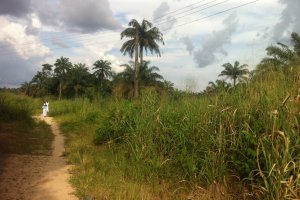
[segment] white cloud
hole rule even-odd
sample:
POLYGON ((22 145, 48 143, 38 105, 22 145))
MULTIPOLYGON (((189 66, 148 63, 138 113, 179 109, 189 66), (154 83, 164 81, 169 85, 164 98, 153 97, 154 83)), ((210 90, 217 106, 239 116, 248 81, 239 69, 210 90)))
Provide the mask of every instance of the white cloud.
MULTIPOLYGON (((5 42, 11 45, 17 53, 25 59, 27 59, 31 57, 41 57, 47 55, 49 52, 49 48, 43 45, 37 36, 31 35, 27 35, 25 29, 26 31, 26 27, 23 25, 9 21, 8 19, 4 17, 0 17, 0 24, 1 28, 0 37, 0 41, 5 42)), ((6 53, 9 54, 9 52, 6 53)))

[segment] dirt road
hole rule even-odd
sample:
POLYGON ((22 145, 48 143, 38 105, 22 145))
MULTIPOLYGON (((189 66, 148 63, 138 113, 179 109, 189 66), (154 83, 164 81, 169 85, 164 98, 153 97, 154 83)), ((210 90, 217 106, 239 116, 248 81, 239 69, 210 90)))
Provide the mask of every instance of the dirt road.
POLYGON ((74 191, 68 181, 70 176, 68 172, 69 167, 66 162, 66 159, 62 155, 64 151, 64 137, 60 134, 58 126, 51 117, 38 117, 38 118, 46 121, 50 125, 55 137, 53 143, 53 150, 51 156, 20 155, 7 155, 1 168, 0 177, 0 199, 3 200, 76 200, 77 198, 73 195, 74 191))

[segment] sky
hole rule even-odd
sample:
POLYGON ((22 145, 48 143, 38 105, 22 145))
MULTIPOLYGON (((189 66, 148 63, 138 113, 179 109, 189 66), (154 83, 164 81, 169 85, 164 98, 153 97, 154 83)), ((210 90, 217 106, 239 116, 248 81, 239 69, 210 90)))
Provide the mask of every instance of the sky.
POLYGON ((145 19, 153 23, 163 34, 165 45, 160 44, 161 56, 147 54, 143 59, 151 61, 150 65, 157 66, 165 79, 174 83, 176 88, 181 89, 193 88, 194 92, 204 90, 209 81, 223 78, 218 76, 223 69, 222 64, 238 60, 242 64, 248 64, 250 70, 254 69, 257 63, 266 55, 265 48, 277 42, 289 43, 290 33, 295 32, 300 33, 300 0, 164 0, 142 0, 12 0, 0 0, 0 87, 16 87, 25 81, 30 81, 34 74, 41 69, 42 63, 54 64, 56 60, 62 56, 68 58, 73 64, 84 63, 92 70, 93 64, 97 60, 102 59, 110 61, 115 72, 121 72, 124 68, 119 65, 128 63, 131 59, 128 55, 124 56, 120 51, 120 47, 127 39, 120 40, 120 33, 128 27, 128 22, 133 18, 140 22, 145 19))

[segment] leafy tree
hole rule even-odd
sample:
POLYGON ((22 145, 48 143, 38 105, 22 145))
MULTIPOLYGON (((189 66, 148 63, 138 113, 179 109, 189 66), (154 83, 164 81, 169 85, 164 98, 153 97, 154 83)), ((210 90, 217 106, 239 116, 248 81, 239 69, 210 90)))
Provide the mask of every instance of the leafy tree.
POLYGON ((66 78, 66 74, 69 69, 71 68, 72 64, 69 60, 69 58, 60 57, 62 58, 58 59, 57 59, 54 65, 55 67, 54 72, 55 74, 58 78, 60 82, 59 83, 59 100, 61 99, 62 95, 62 87, 66 78))
POLYGON ((134 96, 137 97, 138 95, 138 87, 139 74, 140 72, 138 59, 140 56, 140 64, 144 63, 143 62, 143 50, 149 51, 152 53, 157 53, 160 57, 160 52, 158 42, 163 42, 162 34, 158 28, 152 26, 152 23, 144 19, 140 25, 137 20, 133 19, 128 24, 130 27, 121 32, 121 39, 125 38, 123 37, 131 38, 123 44, 121 48, 121 52, 126 56, 127 52, 132 59, 134 52, 135 54, 135 64, 134 87, 134 96))
POLYGON ((231 63, 226 63, 222 65, 225 69, 221 72, 219 76, 226 76, 226 78, 229 78, 233 80, 233 86, 235 86, 237 81, 240 82, 247 80, 247 75, 249 74, 249 70, 245 68, 249 65, 246 64, 240 65, 241 64, 237 61, 235 61, 233 66, 231 63))

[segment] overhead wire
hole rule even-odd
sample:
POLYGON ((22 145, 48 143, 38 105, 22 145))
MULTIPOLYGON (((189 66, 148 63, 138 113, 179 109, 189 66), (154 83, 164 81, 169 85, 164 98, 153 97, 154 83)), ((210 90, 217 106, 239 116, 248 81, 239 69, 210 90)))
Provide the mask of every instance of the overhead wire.
POLYGON ((197 3, 191 4, 182 8, 172 11, 168 13, 165 13, 165 14, 158 17, 157 17, 153 20, 154 22, 158 20, 156 19, 159 19, 166 16, 167 15, 171 14, 184 9, 195 5, 199 3, 201 3, 207 0, 202 0, 198 2, 197 3))
MULTIPOLYGON (((111 31, 107 31, 102 33, 100 34, 102 35, 91 36, 81 35, 77 36, 77 33, 68 33, 68 36, 54 36, 50 38, 45 38, 43 39, 43 43, 45 43, 49 42, 55 44, 53 45, 58 45, 54 43, 53 40, 58 39, 56 40, 69 39, 71 38, 77 41, 83 41, 92 39, 95 37, 107 36, 103 34, 109 33, 111 31), (79 40, 81 38, 84 40, 79 40), (76 36, 71 36, 74 35, 76 36)), ((171 13, 175 13, 176 12, 192 6, 200 3, 205 1, 207 0, 203 0, 196 3, 191 4, 182 8, 171 12, 166 14, 159 17, 160 18, 164 17, 171 13)), ((178 13, 174 16, 188 12, 195 9, 213 2, 218 1, 216 0, 212 0, 212 1, 190 9, 186 11, 179 13, 178 13)), ((34 45, 37 43, 33 42, 26 42, 18 45, 23 47, 28 46, 34 44, 34 45)), ((116 34, 120 34, 118 33, 111 33, 107 35, 110 36, 116 34)), ((2 45, 2 48, 6 46, 4 45, 6 44, 2 45)), ((7 44, 7 47, 11 46, 9 45, 11 44, 7 44)), ((1 53, 1 47, 0 49, 0 55, 1 53)), ((159 21, 163 20, 162 18, 161 20, 157 20, 159 21)), ((165 23, 167 23, 166 21, 165 23)))
MULTIPOLYGON (((249 2, 242 4, 241 4, 238 6, 233 7, 225 10, 220 11, 210 15, 208 15, 204 17, 198 19, 174 26, 170 28, 164 29, 162 31, 172 30, 173 29, 183 26, 199 21, 221 14, 232 10, 237 9, 244 6, 255 3, 256 2, 260 0, 256 0, 254 1, 249 2)), ((90 37, 88 38, 77 39, 77 41, 87 41, 93 39, 95 39, 90 37)), ((0 50, 0 56, 3 55, 11 53, 15 53, 15 51, 13 52, 1 52, 0 50)), ((66 47, 64 48, 71 48, 84 46, 82 44, 80 45, 66 47)), ((52 50, 57 49, 61 49, 65 47, 63 47, 58 46, 57 48, 53 47, 51 48, 52 50)), ((109 34, 106 36, 111 36, 118 33, 114 33, 113 34, 109 34)), ((99 37, 102 35, 98 35, 94 37, 99 37)), ((107 43, 108 41, 102 41, 104 42, 102 43, 107 43)), ((94 40, 91 42, 96 41, 98 40, 94 40)), ((110 41, 108 42, 113 42, 115 41, 110 41)), ((181 10, 183 9, 178 9, 181 10)), ((225 0, 227 1, 229 0, 225 0)), ((203 2, 202 0, 201 2, 203 2)), ((224 0, 223 2, 225 2, 224 0)), ((187 5, 186 7, 188 7, 187 5)), ((187 10, 186 12, 188 12, 187 10)), ((166 16, 165 14, 164 16, 166 16)), ((76 42, 75 40, 74 42, 76 42)), ((117 40, 116 42, 118 42, 117 40)))
POLYGON ((175 18, 171 19, 168 21, 156 24, 159 26, 159 25, 167 23, 178 20, 178 19, 194 14, 200 12, 204 10, 206 10, 213 7, 217 6, 230 0, 225 0, 223 1, 222 1, 218 3, 212 5, 199 10, 195 11, 191 13, 189 13, 185 15, 175 18))
MULTIPOLYGON (((43 38, 43 43, 46 44, 47 44, 47 42, 51 43, 54 45, 60 46, 58 45, 60 44, 55 44, 54 40, 59 40, 57 41, 64 39, 64 38, 68 40, 68 39, 72 38, 71 42, 74 40, 74 42, 83 41, 93 40, 94 38, 106 36, 111 36, 119 33, 111 33, 107 35, 103 35, 106 33, 100 34, 102 35, 90 36, 84 36, 86 35, 80 36, 76 36, 76 32, 75 35, 74 33, 75 37, 71 36, 57 37, 55 36, 51 38, 48 39, 50 40, 44 39, 43 38)), ((29 42, 20 44, 18 45, 24 47, 32 45, 36 45, 36 42, 29 42)), ((201 2, 206 1, 204 0, 201 1, 193 4, 191 4, 185 7, 172 12, 170 13, 175 13, 175 12, 191 6, 194 5, 198 4, 201 2)), ((178 13, 180 14, 191 11, 192 10, 196 8, 193 8, 184 12, 178 13)), ((5 47, 5 44, 4 47, 2 45, 2 52, 0 47, 0 56, 3 51, 5 47)), ((69 46, 67 45, 61 45, 61 48, 66 48, 69 46)), ((217 0, 213 0, 207 3, 207 4, 215 1, 217 0)), ((7 44, 7 48, 8 47, 11 45, 7 44)), ((162 16, 161 17, 168 15, 166 14, 162 16)), ((202 4, 202 6, 204 5, 206 4, 202 4)), ((108 30, 107 32, 109 32, 108 30)), ((11 51, 13 51, 12 49, 11 51)))
POLYGON ((188 22, 178 25, 168 29, 164 29, 163 31, 169 30, 183 26, 199 21, 212 17, 217 15, 222 14, 229 11, 237 9, 241 7, 243 7, 254 3, 259 1, 261 0, 255 0, 250 2, 249 2, 242 4, 241 4, 238 6, 232 7, 228 9, 220 11, 210 15, 208 15, 204 17, 188 22))

